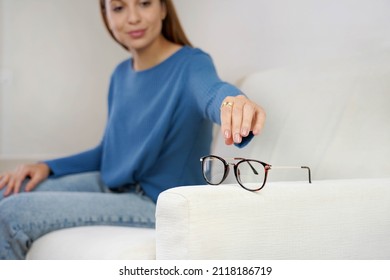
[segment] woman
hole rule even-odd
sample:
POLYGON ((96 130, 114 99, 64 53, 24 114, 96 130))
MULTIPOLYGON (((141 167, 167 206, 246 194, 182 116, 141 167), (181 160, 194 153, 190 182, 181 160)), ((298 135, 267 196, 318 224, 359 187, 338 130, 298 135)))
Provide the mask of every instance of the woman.
POLYGON ((100 6, 104 22, 111 36, 121 45, 131 53, 131 57, 118 65, 111 77, 108 99, 108 121, 100 144, 93 149, 71 156, 23 166, 0 175, 0 188, 3 193, 0 205, 0 259, 23 259, 33 241, 44 234, 61 228, 101 224, 142 227, 154 227, 155 202, 161 192, 171 187, 204 183, 199 165, 199 157, 209 153, 212 134, 212 122, 221 124, 226 144, 244 145, 261 130, 265 117, 263 109, 248 99, 235 87, 219 80, 210 57, 199 49, 192 48, 182 29, 171 0, 100 0, 100 6))

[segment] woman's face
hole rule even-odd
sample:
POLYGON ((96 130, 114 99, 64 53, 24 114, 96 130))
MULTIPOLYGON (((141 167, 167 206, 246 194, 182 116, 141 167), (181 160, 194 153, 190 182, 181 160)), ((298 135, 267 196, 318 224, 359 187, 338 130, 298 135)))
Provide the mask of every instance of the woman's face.
POLYGON ((109 27, 117 40, 124 45, 131 51, 140 51, 149 47, 161 36, 162 25, 162 21, 165 17, 166 13, 165 5, 161 4, 161 0, 105 0, 106 8, 106 14, 109 27))

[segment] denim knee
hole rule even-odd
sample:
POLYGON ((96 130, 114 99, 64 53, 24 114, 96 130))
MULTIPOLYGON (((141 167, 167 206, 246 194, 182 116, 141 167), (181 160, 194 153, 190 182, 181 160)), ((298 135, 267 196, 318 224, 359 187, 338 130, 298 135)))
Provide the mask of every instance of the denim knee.
POLYGON ((28 227, 31 227, 31 219, 34 213, 26 213, 25 204, 27 196, 22 194, 13 195, 4 199, 0 202, 0 259, 24 259, 26 254, 32 243, 32 239, 29 235, 28 227))

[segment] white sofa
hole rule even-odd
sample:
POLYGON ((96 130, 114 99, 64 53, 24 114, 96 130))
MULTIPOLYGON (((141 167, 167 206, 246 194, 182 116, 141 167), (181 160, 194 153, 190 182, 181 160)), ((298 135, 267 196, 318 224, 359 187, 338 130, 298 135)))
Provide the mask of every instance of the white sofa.
POLYGON ((215 137, 213 153, 228 158, 234 156, 253 158, 277 165, 306 165, 311 167, 313 180, 312 185, 307 182, 307 174, 299 170, 270 170, 268 183, 262 190, 256 193, 246 191, 236 184, 232 175, 227 184, 219 186, 190 186, 173 188, 162 193, 158 199, 156 215, 156 230, 105 226, 65 229, 47 234, 36 241, 27 255, 27 259, 390 259, 390 50, 376 53, 348 59, 322 62, 310 65, 298 65, 256 73, 245 78, 240 85, 243 91, 266 108, 267 114, 267 123, 262 135, 242 150, 225 146, 219 134, 215 137))

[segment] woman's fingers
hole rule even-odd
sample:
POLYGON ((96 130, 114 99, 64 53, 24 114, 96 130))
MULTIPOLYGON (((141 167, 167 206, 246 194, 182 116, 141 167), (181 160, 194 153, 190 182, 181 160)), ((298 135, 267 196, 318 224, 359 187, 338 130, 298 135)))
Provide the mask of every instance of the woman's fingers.
POLYGON ((6 196, 10 195, 13 191, 15 183, 15 180, 13 176, 11 174, 10 177, 7 183, 7 187, 4 193, 4 196, 6 196))
POLYGON ((4 173, 0 175, 0 189, 6 188, 3 194, 3 196, 7 196, 11 193, 13 192, 14 187, 15 183, 15 179, 13 173, 9 172, 8 173, 4 173))
POLYGON ((8 183, 10 175, 6 173, 2 174, 0 174, 0 190, 4 188, 8 183))
POLYGON ((14 180, 13 193, 19 193, 23 181, 28 175, 28 169, 25 167, 27 166, 22 165, 17 168, 15 173, 14 180))
POLYGON ((243 109, 243 114, 241 128, 241 135, 244 137, 248 136, 249 132, 253 130, 252 127, 253 122, 255 114, 255 106, 250 102, 248 102, 244 104, 243 109))
POLYGON ((227 97, 223 103, 222 102, 221 109, 221 126, 222 132, 224 136, 226 145, 230 145, 233 144, 232 135, 232 113, 234 102, 231 98, 230 102, 228 98, 227 97))
POLYGON ((258 135, 262 130, 263 129, 266 118, 266 114, 263 108, 259 106, 255 112, 255 116, 253 120, 252 126, 252 130, 254 134, 254 135, 258 135))
POLYGON ((33 176, 31 176, 31 178, 27 184, 26 183, 25 191, 28 192, 32 190, 41 182, 47 178, 48 177, 40 173, 38 173, 33 176))
POLYGON ((240 99, 236 97, 232 108, 232 116, 231 114, 232 122, 232 135, 234 143, 241 143, 243 134, 241 136, 243 115, 244 112, 245 100, 240 99))
POLYGON ((26 185, 25 191, 30 191, 35 188, 38 184, 44 180, 49 176, 50 170, 46 164, 42 163, 36 163, 38 164, 24 165, 17 167, 15 171, 6 173, 0 176, 0 189, 4 188, 6 185, 6 189, 3 196, 6 196, 20 192, 23 183, 26 178, 30 179, 26 185))
POLYGON ((261 107, 242 95, 235 97, 227 97, 223 102, 221 106, 221 128, 224 135, 225 141, 226 144, 230 145, 234 143, 241 143, 243 137, 248 136, 251 130, 255 135, 259 134, 263 127, 265 120, 265 112, 261 107))

